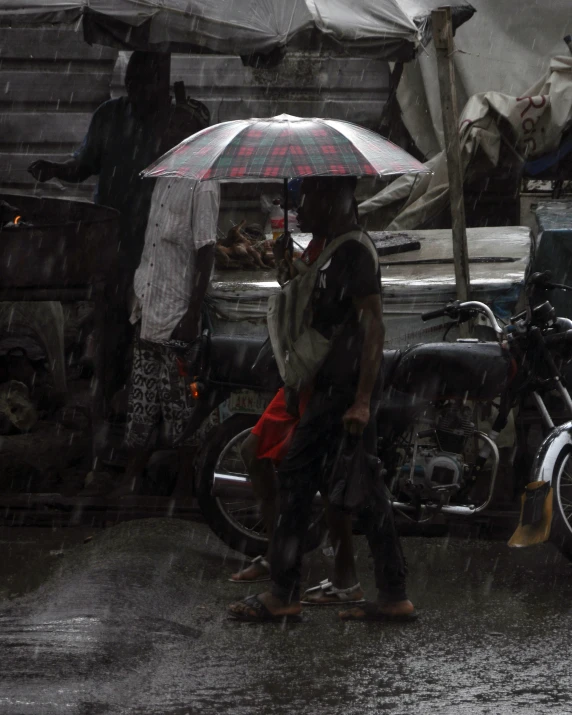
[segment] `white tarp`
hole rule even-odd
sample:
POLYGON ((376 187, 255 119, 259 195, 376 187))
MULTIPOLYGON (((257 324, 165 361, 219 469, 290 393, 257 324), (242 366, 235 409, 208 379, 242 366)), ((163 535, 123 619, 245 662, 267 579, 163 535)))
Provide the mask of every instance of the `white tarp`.
MULTIPOLYGON (((456 52, 453 57, 459 108, 460 113, 470 97, 479 93, 494 91, 518 97, 523 95, 532 82, 546 73, 553 56, 567 53, 563 37, 572 34, 572 0, 470 0, 477 12, 470 21, 458 29, 455 35, 456 52)), ((429 159, 444 148, 440 98, 434 45, 430 43, 414 62, 405 64, 397 95, 406 126, 423 155, 429 159)))
MULTIPOLYGON (((572 55, 553 57, 547 75, 517 96, 492 91, 474 95, 467 103, 460 117, 460 135, 462 164, 465 176, 470 169, 472 178, 489 175, 498 164, 501 141, 507 139, 521 158, 533 159, 558 148, 563 130, 572 123, 572 55), (499 126, 499 118, 504 119, 504 126, 510 127, 510 132, 503 135, 499 126)), ((449 200, 449 191, 446 154, 442 152, 432 158, 428 164, 434 174, 412 179, 404 176, 393 182, 382 192, 360 205, 360 213, 365 214, 395 202, 405 200, 400 212, 387 228, 391 230, 418 228, 445 208, 449 200)))
MULTIPOLYGON (((218 53, 233 54, 267 53, 302 36, 308 40, 317 33, 324 39, 338 46, 387 58, 398 57, 411 58, 420 43, 428 39, 427 24, 430 10, 439 5, 438 0, 324 0, 2 0, 0 4, 0 21, 54 23, 83 21, 91 25, 86 37, 102 44, 115 42, 120 45, 154 47, 166 50, 185 45, 196 48, 202 47, 218 53)), ((460 0, 453 3, 457 24, 466 21, 474 11, 471 5, 460 0)))
MULTIPOLYGON (((388 347, 402 347, 408 344, 441 339, 443 332, 440 322, 429 327, 421 319, 421 313, 437 309, 456 298, 451 229, 408 231, 407 236, 414 238, 421 244, 420 249, 381 257, 384 322, 386 329, 386 343, 388 347)), ((530 263, 532 242, 529 228, 516 227, 467 228, 469 256, 471 267, 471 294, 474 300, 480 300, 490 305, 498 316, 505 318, 513 313, 530 263)), ((266 334, 267 299, 280 290, 273 271, 215 271, 209 290, 216 332, 236 334, 266 334)), ((303 247, 309 243, 311 236, 307 234, 297 234, 296 239, 303 247)), ((371 232, 374 240, 382 234, 371 232)))

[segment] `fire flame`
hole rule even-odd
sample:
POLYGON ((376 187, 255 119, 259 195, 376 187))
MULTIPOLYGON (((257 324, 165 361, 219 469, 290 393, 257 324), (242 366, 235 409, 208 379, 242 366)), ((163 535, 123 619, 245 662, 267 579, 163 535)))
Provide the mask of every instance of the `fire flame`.
POLYGON ((14 222, 13 220, 14 225, 18 225, 20 222, 22 217, 21 216, 17 216, 16 218, 15 216, 14 222))

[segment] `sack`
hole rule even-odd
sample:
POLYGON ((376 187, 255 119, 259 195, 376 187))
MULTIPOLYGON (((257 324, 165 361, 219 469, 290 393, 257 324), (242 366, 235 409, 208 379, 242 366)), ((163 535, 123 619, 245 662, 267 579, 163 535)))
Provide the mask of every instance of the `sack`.
POLYGON ((268 337, 263 344, 251 368, 252 371, 256 376, 260 385, 269 392, 277 392, 282 385, 282 381, 273 352, 271 343, 268 337))
POLYGON ((312 298, 319 270, 326 264, 341 245, 351 240, 360 242, 369 250, 377 268, 379 260, 374 244, 366 233, 359 229, 337 237, 327 245, 318 258, 309 266, 300 260, 293 261, 298 274, 285 285, 280 292, 270 297, 268 304, 268 325, 269 335, 279 372, 285 385, 297 390, 311 383, 328 355, 335 339, 343 327, 342 323, 329 339, 312 327, 313 318, 312 309, 312 298))
POLYGON ((346 511, 353 511, 358 509, 378 495, 380 486, 382 482, 382 466, 380 460, 366 451, 362 437, 356 439, 345 432, 330 476, 328 501, 331 505, 346 511))

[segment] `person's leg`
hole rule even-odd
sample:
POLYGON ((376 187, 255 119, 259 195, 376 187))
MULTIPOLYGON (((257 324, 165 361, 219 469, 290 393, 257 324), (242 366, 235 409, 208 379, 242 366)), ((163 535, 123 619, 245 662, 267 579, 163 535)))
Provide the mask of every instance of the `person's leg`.
POLYGON ((306 535, 311 516, 313 497, 320 486, 323 469, 337 448, 342 429, 341 418, 346 404, 339 396, 316 392, 312 396, 295 434, 289 451, 278 471, 280 494, 280 514, 274 537, 274 545, 271 558, 272 594, 284 603, 298 602, 302 560, 306 535))
POLYGON ((400 540, 396 529, 389 495, 385 486, 381 485, 376 496, 374 505, 367 507, 362 513, 362 522, 374 560, 375 580, 378 591, 378 601, 382 604, 398 604, 408 602, 406 588, 407 567, 400 540))
POLYGON ((363 601, 364 593, 358 580, 353 549, 353 518, 351 514, 326 504, 326 516, 329 529, 329 535, 334 553, 334 567, 331 579, 325 579, 317 586, 312 587, 306 590, 302 597, 302 603, 306 605, 324 606, 357 603, 363 601))
POLYGON ((159 396, 159 382, 161 366, 156 351, 145 345, 136 337, 133 352, 133 364, 129 395, 125 440, 128 453, 128 459, 124 478, 108 496, 109 499, 115 499, 135 494, 152 451, 151 442, 161 415, 159 396))
MULTIPOLYGON (((409 618, 415 615, 414 605, 408 599, 406 591, 407 566, 395 524, 390 494, 385 485, 381 482, 373 485, 373 495, 359 514, 360 522, 365 533, 374 559, 375 582, 378 590, 378 598, 376 603, 368 603, 340 613, 340 617, 350 620, 382 620, 386 618, 409 618)), ((375 454, 376 437, 375 422, 372 420, 364 436, 368 450, 371 454, 375 454)))
POLYGON ((158 380, 160 387, 159 395, 160 409, 160 418, 162 422, 162 441, 167 448, 176 448, 178 453, 178 472, 177 479, 171 493, 172 499, 182 499, 191 495, 195 461, 197 450, 191 434, 183 440, 184 433, 191 419, 195 404, 191 396, 183 368, 194 365, 198 355, 198 344, 194 342, 187 346, 183 342, 171 341, 168 345, 157 345, 157 353, 159 364, 158 380))
POLYGON ((245 620, 254 619, 263 620, 272 617, 293 615, 300 613, 300 588, 301 568, 305 539, 311 516, 313 498, 320 485, 322 472, 332 453, 336 451, 343 428, 342 417, 349 403, 347 395, 340 393, 332 395, 316 392, 312 396, 296 430, 289 450, 278 471, 280 491, 280 514, 275 531, 271 559, 272 589, 255 597, 256 603, 245 601, 233 604, 228 608, 232 616, 245 620), (265 617, 260 617, 257 613, 261 608, 265 617))
POLYGON ((353 544, 353 519, 352 514, 333 507, 327 507, 327 513, 328 523, 330 531, 330 538, 335 556, 332 582, 335 587, 341 589, 347 589, 354 586, 358 583, 358 579, 355 562, 353 544))
POLYGON ((277 507, 278 489, 274 466, 271 460, 258 458, 258 449, 260 438, 255 434, 251 433, 244 442, 241 448, 241 455, 251 480, 254 494, 258 501, 262 518, 266 527, 268 538, 268 548, 264 558, 255 560, 245 568, 231 575, 231 580, 238 582, 244 581, 249 582, 263 579, 269 575, 269 559, 277 515, 277 507))
POLYGON ((260 504, 261 514, 266 526, 269 542, 272 541, 277 515, 278 486, 273 463, 270 459, 259 459, 257 455, 259 439, 258 435, 250 434, 242 446, 241 453, 251 479, 254 493, 260 504))
MULTIPOLYGON (((231 580, 238 581, 267 580, 270 569, 268 563, 276 518, 278 511, 278 488, 274 465, 281 462, 285 456, 299 420, 288 412, 285 397, 285 391, 282 387, 267 406, 263 414, 241 447, 241 454, 252 483, 254 493, 260 505, 261 514, 267 529, 269 544, 265 558, 256 557, 246 569, 232 575, 231 580)), ((311 391, 307 390, 299 396, 299 412, 304 413, 311 391)))

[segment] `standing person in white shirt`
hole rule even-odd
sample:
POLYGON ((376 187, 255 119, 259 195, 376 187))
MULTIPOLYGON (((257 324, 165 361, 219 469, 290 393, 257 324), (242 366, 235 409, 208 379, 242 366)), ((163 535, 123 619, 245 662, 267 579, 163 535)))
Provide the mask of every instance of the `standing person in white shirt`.
POLYGON ((125 478, 108 498, 119 498, 136 492, 145 467, 152 452, 158 429, 162 425, 164 436, 173 444, 184 430, 192 408, 191 397, 179 372, 179 360, 186 358, 200 333, 200 318, 201 308, 213 267, 220 198, 217 182, 198 182, 186 179, 159 178, 154 189, 142 257, 134 279, 135 302, 131 318, 136 330, 125 441, 129 454, 125 478))

